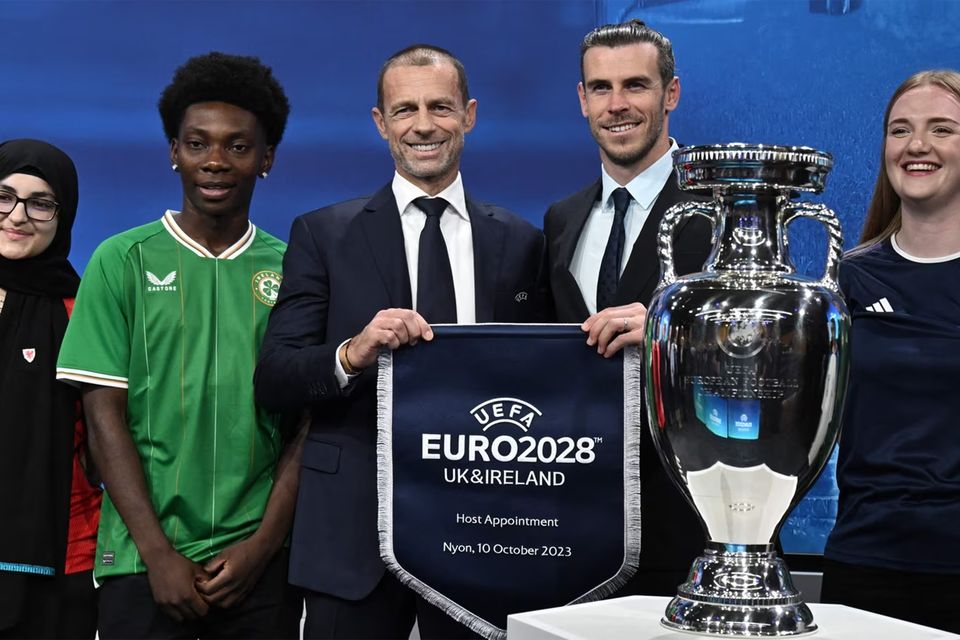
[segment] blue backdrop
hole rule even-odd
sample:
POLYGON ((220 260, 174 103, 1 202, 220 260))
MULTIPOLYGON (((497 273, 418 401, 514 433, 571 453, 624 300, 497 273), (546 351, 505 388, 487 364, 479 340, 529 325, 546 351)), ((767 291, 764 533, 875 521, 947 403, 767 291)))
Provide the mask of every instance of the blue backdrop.
MULTIPOLYGON (((576 100, 580 38, 595 25, 638 16, 673 39, 682 87, 680 106, 671 119, 671 132, 683 145, 735 141, 809 145, 834 153, 836 165, 822 200, 839 212, 850 247, 856 242, 878 165, 883 107, 896 85, 917 69, 960 66, 960 3, 949 0, 619 0, 282 1, 49 1, 1 1, 4 55, 0 85, 0 138, 37 137, 58 144, 74 158, 80 174, 81 192, 72 259, 81 271, 98 243, 111 234, 157 218, 166 208, 180 208, 180 182, 172 172, 155 104, 176 67, 189 56, 213 50, 261 56, 285 86, 294 110, 272 174, 258 186, 251 213, 256 223, 283 239, 299 213, 340 200, 371 193, 391 178, 392 162, 370 119, 379 67, 389 54, 416 41, 448 47, 464 61, 479 108, 477 128, 468 136, 463 168, 467 189, 479 198, 507 206, 540 226, 547 205, 597 178, 600 162, 576 100)), ((784 531, 789 548, 818 550, 829 526, 835 488, 828 473, 817 488, 821 495, 784 531)), ((800 221, 790 239, 800 270, 819 274, 822 262, 822 233, 813 222, 800 221)))

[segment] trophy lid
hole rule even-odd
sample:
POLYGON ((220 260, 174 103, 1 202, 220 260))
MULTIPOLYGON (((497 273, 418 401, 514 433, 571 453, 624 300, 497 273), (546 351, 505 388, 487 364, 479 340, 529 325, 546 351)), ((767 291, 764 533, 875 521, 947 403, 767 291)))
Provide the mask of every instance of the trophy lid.
POLYGON ((723 191, 737 190, 746 191, 801 191, 819 193, 824 189, 826 176, 833 166, 833 159, 831 154, 808 147, 737 143, 693 146, 680 149, 673 154, 679 185, 683 190, 711 189, 723 191))

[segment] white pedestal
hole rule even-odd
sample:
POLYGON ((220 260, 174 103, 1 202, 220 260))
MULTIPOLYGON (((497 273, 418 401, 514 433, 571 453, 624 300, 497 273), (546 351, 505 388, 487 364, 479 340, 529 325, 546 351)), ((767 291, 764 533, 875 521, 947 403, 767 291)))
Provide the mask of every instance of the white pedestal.
MULTIPOLYGON (((509 616, 507 630, 508 640, 692 640, 700 635, 671 631, 661 626, 659 622, 669 601, 666 597, 632 596, 591 603, 522 613, 509 616)), ((821 604, 809 604, 819 629, 813 634, 801 637, 813 640, 945 640, 960 637, 954 634, 839 605, 821 604)))

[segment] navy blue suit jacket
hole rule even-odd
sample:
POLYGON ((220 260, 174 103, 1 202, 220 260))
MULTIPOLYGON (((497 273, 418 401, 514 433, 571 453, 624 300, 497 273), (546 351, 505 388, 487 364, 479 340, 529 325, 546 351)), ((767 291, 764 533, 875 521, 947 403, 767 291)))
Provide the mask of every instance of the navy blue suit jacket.
MULTIPOLYGON (((703 549, 705 541, 700 521, 666 474, 649 434, 645 427, 641 432, 640 472, 641 476, 641 551, 638 573, 622 593, 637 593, 655 595, 674 595, 677 583, 663 582, 659 573, 683 574, 703 549)), ((551 206, 545 215, 544 230, 546 235, 551 286, 557 321, 581 323, 590 315, 579 286, 569 268, 585 223, 594 205, 601 198, 602 182, 598 180, 585 189, 551 206)), ((680 191, 674 171, 659 195, 632 249, 613 303, 620 306, 638 301, 648 307, 661 274, 656 235, 666 209, 678 203, 692 200, 705 201, 705 196, 680 191)), ((673 246, 676 272, 681 275, 701 270, 712 248, 712 230, 709 221, 699 215, 684 220, 675 230, 673 246)))
MULTIPOLYGON (((400 217, 390 184, 370 198, 348 201, 305 214, 294 221, 285 258, 282 286, 268 324, 255 377, 256 399, 269 411, 310 409, 312 420, 302 459, 300 484, 292 540, 289 581, 312 590, 355 601, 372 592, 385 571, 378 547, 376 472, 376 368, 371 366, 341 391, 334 373, 337 346, 360 332, 381 308, 413 308, 400 217)), ((547 291, 544 263, 545 246, 542 232, 505 209, 476 202, 466 198, 474 243, 476 322, 528 322, 544 319, 547 291)))
MULTIPOLYGON (((558 322, 582 322, 590 315, 578 284, 569 269, 581 234, 591 210, 602 194, 602 183, 599 179, 588 187, 550 206, 544 218, 544 230, 547 242, 551 285, 558 322)), ((639 301, 647 307, 661 276, 656 236, 665 211, 679 202, 709 200, 702 195, 680 191, 675 170, 659 195, 638 237, 630 251, 630 256, 622 274, 614 300, 614 305, 624 305, 639 301)), ((682 221, 675 230, 673 244, 675 268, 678 275, 701 271, 712 247, 712 231, 710 223, 700 215, 682 221)))

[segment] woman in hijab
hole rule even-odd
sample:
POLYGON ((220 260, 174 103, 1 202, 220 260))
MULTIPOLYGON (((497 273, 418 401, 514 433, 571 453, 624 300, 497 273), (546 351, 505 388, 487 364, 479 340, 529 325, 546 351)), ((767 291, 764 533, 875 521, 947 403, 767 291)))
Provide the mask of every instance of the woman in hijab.
POLYGON ((43 637, 94 638, 96 623, 96 603, 91 574, 100 496, 85 476, 84 435, 79 416, 79 390, 56 381, 55 364, 80 279, 67 259, 78 199, 77 173, 71 159, 59 149, 45 142, 24 139, 0 143, 0 515, 0 638, 43 637))

